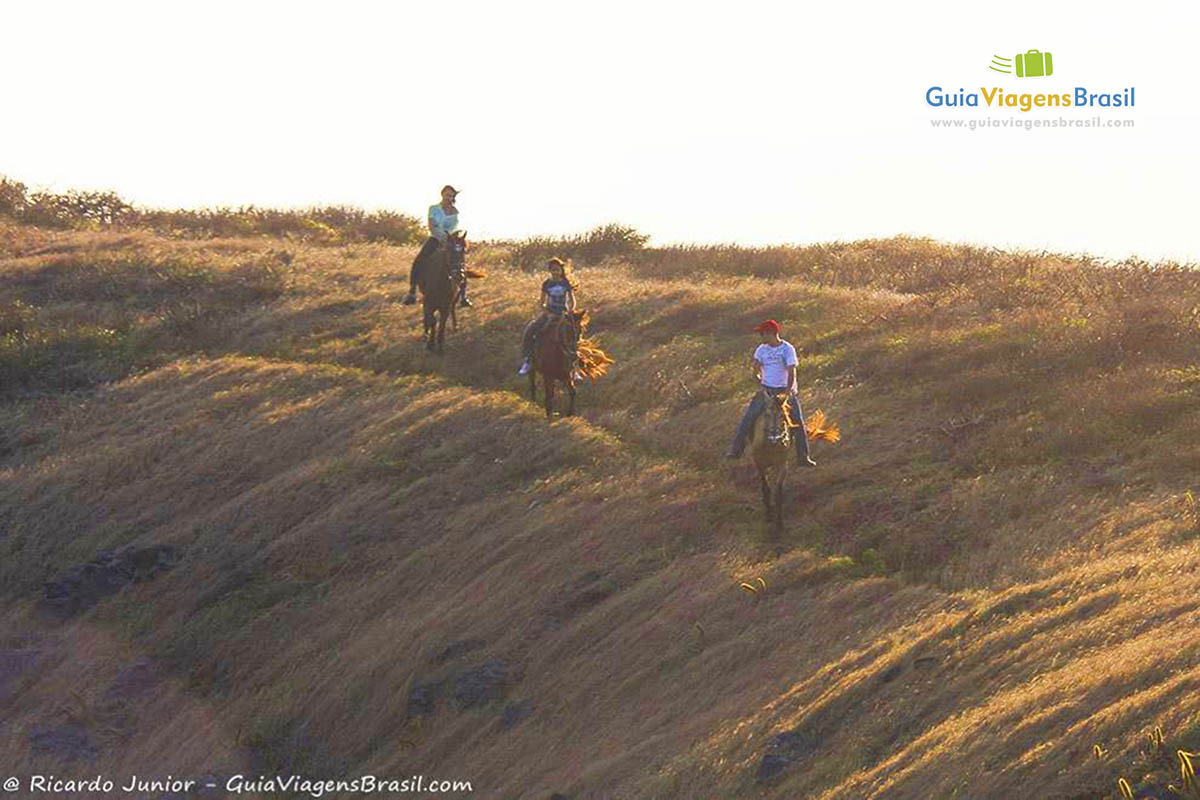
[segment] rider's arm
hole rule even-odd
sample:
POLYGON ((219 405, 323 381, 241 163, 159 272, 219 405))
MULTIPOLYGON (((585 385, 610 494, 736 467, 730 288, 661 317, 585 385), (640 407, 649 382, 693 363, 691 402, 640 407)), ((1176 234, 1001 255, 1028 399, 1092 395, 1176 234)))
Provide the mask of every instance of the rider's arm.
POLYGON ((539 313, 548 309, 549 301, 548 293, 543 288, 540 294, 539 303, 539 313))
POLYGON ((575 296, 573 290, 567 292, 566 299, 566 307, 568 311, 574 312, 576 309, 576 303, 575 296))
POLYGON ((752 370, 755 378, 760 384, 762 380, 761 376, 762 370, 762 365, 757 358, 752 356, 752 370))
POLYGON ((788 378, 787 389, 789 393, 796 391, 796 365, 791 365, 787 367, 788 378))

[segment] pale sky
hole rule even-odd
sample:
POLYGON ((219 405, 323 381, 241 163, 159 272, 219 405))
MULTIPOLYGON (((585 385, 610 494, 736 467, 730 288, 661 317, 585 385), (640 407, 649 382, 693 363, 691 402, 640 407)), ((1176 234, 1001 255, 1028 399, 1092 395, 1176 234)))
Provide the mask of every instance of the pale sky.
POLYGON ((475 239, 578 232, 612 220, 634 225, 660 244, 679 242, 798 243, 910 234, 995 245, 1200 261, 1196 22, 1191 4, 1171 2, 831 3, 781 2, 377 2, 40 2, 0 5, 6 70, 0 124, 0 172, 37 188, 112 189, 141 206, 176 207, 253 204, 284 207, 344 203, 423 216, 445 182, 459 186, 462 223, 475 239), (1008 92, 1114 92, 1137 87, 1133 109, 934 109, 925 104, 925 91, 936 84, 951 92, 997 86, 1008 92), (1133 129, 941 129, 931 119, 1088 118, 1134 119, 1133 129), (1025 79, 988 71, 992 55, 1011 56, 1034 49, 1053 53, 1054 75, 1025 79))

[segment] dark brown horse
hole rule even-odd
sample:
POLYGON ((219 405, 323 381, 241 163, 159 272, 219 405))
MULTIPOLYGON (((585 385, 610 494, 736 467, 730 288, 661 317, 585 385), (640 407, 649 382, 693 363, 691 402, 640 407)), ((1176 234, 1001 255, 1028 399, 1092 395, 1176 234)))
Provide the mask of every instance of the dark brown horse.
POLYGON ((445 328, 448 319, 452 321, 452 329, 456 330, 457 326, 455 310, 465 276, 483 277, 483 273, 467 271, 465 267, 465 259, 467 248, 465 232, 448 234, 445 243, 428 258, 420 273, 419 283, 423 295, 424 335, 427 340, 427 348, 431 351, 443 352, 445 328))
POLYGON ((536 376, 540 373, 543 377, 546 414, 548 419, 552 417, 554 409, 555 385, 558 381, 565 385, 569 396, 567 416, 573 415, 576 397, 574 356, 587 325, 588 315, 586 311, 569 311, 551 321, 541 333, 536 346, 532 369, 529 374, 531 400, 536 401, 536 376))

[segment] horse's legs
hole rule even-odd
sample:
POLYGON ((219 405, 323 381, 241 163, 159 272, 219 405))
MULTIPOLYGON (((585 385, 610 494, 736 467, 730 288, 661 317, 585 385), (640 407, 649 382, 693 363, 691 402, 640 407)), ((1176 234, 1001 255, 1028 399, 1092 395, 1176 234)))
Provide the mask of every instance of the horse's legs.
POLYGON ((536 370, 531 368, 529 373, 530 395, 531 402, 536 403, 536 370))
POLYGON ((439 320, 437 332, 437 345, 438 353, 440 354, 444 352, 444 346, 445 330, 447 319, 447 313, 443 310, 439 316, 439 320))
POLYGON ((543 386, 545 397, 545 407, 547 419, 551 419, 553 415, 555 387, 555 380, 547 375, 543 375, 543 386))
POLYGON ((784 479, 786 475, 786 471, 781 470, 775 490, 775 522, 781 530, 783 526, 783 507, 784 485, 784 479))
POLYGON ((450 313, 452 329, 453 332, 457 332, 457 323, 456 308, 458 300, 457 295, 457 288, 456 293, 450 307, 450 313))
POLYGON ((428 350, 432 351, 434 347, 435 323, 434 309, 426 304, 424 311, 424 338, 428 339, 426 345, 428 350))
POLYGON ((567 386, 569 397, 569 405, 567 413, 567 416, 573 416, 575 407, 576 395, 576 390, 573 381, 568 381, 567 386))
POLYGON ((767 481, 765 473, 760 472, 760 482, 764 505, 765 512, 769 521, 772 517, 772 491, 770 486, 767 481))

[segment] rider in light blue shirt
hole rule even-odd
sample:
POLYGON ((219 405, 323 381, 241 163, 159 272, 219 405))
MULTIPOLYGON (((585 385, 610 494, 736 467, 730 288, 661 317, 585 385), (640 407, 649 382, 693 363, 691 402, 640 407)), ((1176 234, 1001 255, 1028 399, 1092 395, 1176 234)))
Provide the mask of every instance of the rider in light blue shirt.
POLYGON ((442 203, 436 204, 429 207, 427 219, 431 237, 437 240, 441 243, 445 242, 447 234, 458 230, 458 213, 451 198, 451 211, 447 212, 442 203))
MULTIPOLYGON (((442 201, 429 207, 427 218, 430 235, 415 258, 410 273, 410 290, 403 303, 410 306, 416 302, 416 292, 420 276, 420 272, 427 260, 445 241, 448 234, 458 231, 458 212, 455 202, 458 191, 448 184, 441 191, 442 201)), ((468 308, 473 304, 466 297, 466 280, 464 276, 460 293, 460 304, 468 308)))

